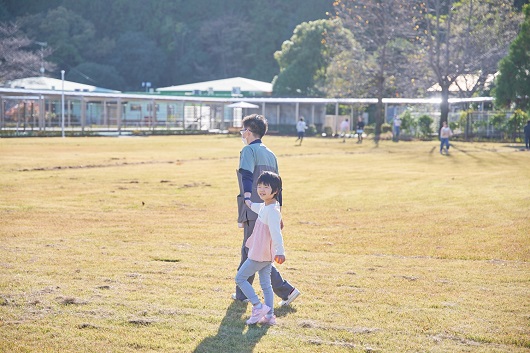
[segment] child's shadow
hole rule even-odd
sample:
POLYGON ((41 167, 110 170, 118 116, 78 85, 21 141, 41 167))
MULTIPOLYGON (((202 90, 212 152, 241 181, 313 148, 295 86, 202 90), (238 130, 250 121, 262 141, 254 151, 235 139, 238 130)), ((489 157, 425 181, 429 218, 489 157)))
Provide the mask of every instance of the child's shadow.
POLYGON ((252 325, 248 326, 248 330, 244 333, 246 326, 243 316, 247 311, 247 305, 238 301, 234 301, 227 309, 225 316, 221 322, 217 334, 214 336, 206 337, 196 348, 193 352, 198 353, 225 352, 225 351, 245 353, 249 353, 253 352, 255 346, 268 330, 269 326, 265 325, 261 326, 257 325, 252 325))

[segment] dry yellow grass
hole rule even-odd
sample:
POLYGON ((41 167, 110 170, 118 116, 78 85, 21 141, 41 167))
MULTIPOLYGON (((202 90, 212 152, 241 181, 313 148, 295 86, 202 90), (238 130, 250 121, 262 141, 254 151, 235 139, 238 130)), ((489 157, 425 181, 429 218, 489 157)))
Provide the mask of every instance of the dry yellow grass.
POLYGON ((306 138, 302 147, 294 147, 294 138, 268 137, 264 141, 277 153, 284 182, 284 213, 287 262, 280 267, 283 275, 304 293, 290 308, 277 309, 279 325, 271 328, 247 327, 243 324, 250 310, 246 305, 230 301, 242 234, 235 224, 236 171, 241 140, 223 135, 135 138, 0 139, 0 352, 351 352, 528 352, 530 348, 530 239, 530 154, 508 145, 456 142, 449 157, 439 156, 437 142, 382 142, 378 148, 367 141, 362 145, 333 139, 306 138))

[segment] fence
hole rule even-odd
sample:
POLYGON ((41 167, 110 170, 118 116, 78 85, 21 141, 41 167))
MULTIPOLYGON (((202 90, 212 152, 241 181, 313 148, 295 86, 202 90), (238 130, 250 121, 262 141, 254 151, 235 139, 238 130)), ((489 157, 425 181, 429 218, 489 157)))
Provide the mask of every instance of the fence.
MULTIPOLYGON (((518 126, 513 126, 508 123, 513 116, 515 112, 508 111, 504 112, 496 111, 459 111, 449 113, 448 118, 448 123, 454 134, 455 138, 460 138, 467 141, 480 139, 489 140, 499 140, 503 141, 510 140, 515 141, 523 138, 522 126, 526 121, 518 126)), ((438 135, 438 131, 440 127, 440 112, 410 112, 411 123, 407 124, 403 132, 405 135, 409 135, 417 137, 429 137, 434 138, 438 135), (420 118, 426 115, 432 120, 429 126, 426 130, 419 122, 420 118)))

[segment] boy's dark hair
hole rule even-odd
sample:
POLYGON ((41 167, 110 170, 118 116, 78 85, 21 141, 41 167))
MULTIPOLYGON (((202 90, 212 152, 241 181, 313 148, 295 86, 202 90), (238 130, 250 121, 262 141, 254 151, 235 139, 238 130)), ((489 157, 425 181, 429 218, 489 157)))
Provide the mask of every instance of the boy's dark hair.
POLYGON ((268 129, 268 123, 266 118, 262 115, 257 114, 253 114, 245 117, 242 122, 244 128, 248 128, 251 132, 259 136, 260 139, 265 135, 268 129))
POLYGON ((272 193, 276 193, 274 196, 275 199, 277 199, 280 192, 281 192, 282 188, 282 182, 281 177, 277 174, 272 172, 266 171, 265 171, 258 177, 257 184, 261 184, 266 185, 271 187, 272 191, 272 193))

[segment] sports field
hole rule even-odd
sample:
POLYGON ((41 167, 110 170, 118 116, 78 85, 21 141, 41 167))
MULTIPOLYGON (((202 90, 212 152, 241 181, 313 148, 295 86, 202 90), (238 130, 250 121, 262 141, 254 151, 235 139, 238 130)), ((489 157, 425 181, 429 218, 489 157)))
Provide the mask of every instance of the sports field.
POLYGON ((284 237, 287 261, 279 267, 284 277, 304 293, 288 308, 277 308, 278 325, 273 327, 245 326, 251 305, 231 301, 242 236, 237 226, 236 196, 238 191, 235 173, 242 144, 239 137, 219 135, 165 137, 0 139, 0 352, 417 352, 530 352, 530 152, 520 150, 521 145, 454 142, 449 157, 438 154, 439 142, 381 142, 377 148, 370 140, 360 145, 353 140, 306 138, 302 147, 295 146, 294 137, 265 137, 264 142, 277 154, 284 185, 284 237))

